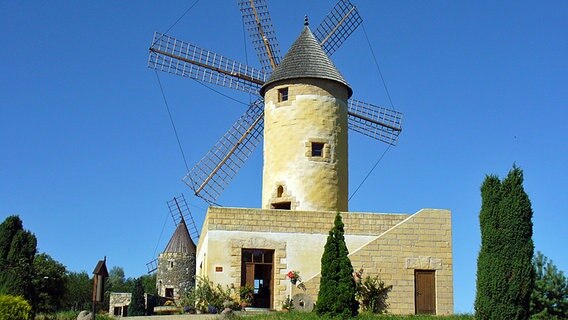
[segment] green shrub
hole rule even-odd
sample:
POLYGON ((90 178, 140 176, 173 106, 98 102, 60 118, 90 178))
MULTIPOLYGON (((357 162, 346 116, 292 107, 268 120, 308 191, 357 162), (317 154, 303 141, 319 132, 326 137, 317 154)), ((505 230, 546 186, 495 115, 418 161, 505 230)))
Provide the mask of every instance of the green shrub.
POLYGON ((356 296, 361 306, 363 311, 379 314, 386 313, 388 306, 387 300, 388 294, 392 289, 392 285, 386 286, 384 282, 380 280, 378 276, 373 277, 367 276, 363 279, 362 277, 363 269, 361 268, 356 274, 356 281, 357 287, 356 296))
POLYGON ((184 299, 181 300, 188 304, 183 305, 185 306, 194 303, 196 309, 204 313, 210 312, 210 306, 215 308, 217 312, 221 312, 225 308, 237 309, 240 308, 239 301, 240 303, 240 293, 237 289, 230 287, 223 288, 220 284, 215 285, 206 277, 197 277, 196 288, 191 290, 184 299))
POLYGON ((63 311, 56 313, 55 319, 58 320, 76 320, 79 313, 78 311, 63 311))
POLYGON ((4 295, 0 295, 0 320, 27 320, 30 314, 31 308, 30 304, 24 299, 18 296, 4 295))

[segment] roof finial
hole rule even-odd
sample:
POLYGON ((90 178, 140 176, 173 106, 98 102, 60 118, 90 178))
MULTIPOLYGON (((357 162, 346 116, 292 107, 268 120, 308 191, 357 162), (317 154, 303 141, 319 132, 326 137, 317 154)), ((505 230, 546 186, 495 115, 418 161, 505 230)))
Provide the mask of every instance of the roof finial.
POLYGON ((308 26, 309 24, 308 17, 309 16, 305 15, 304 24, 304 26, 308 26))

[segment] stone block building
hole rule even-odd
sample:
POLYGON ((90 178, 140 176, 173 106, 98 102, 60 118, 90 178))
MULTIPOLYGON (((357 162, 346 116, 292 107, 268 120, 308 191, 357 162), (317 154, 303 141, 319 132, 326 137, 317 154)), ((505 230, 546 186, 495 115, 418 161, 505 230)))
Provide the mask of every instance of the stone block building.
MULTIPOLYGON (((287 297, 301 294, 308 297, 306 304, 317 299, 320 277, 321 258, 329 230, 333 225, 335 212, 323 211, 298 211, 209 207, 197 248, 197 275, 206 276, 215 283, 237 287, 247 284, 254 286, 256 306, 279 310, 287 297), (291 285, 285 274, 290 270, 299 271, 305 285, 305 291, 291 285)), ((453 314, 453 280, 451 230, 451 215, 448 210, 424 209, 412 214, 387 214, 347 212, 342 214, 345 227, 345 239, 354 269, 364 268, 365 275, 378 275, 388 285, 394 285, 388 300, 390 304, 389 312, 396 314, 430 313, 437 314, 453 314)))

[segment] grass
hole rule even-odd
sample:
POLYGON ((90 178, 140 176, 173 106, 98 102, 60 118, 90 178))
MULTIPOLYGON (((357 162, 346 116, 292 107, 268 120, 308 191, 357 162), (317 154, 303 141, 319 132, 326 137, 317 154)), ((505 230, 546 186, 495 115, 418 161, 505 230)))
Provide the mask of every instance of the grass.
MULTIPOLYGON (((447 316, 430 316, 410 315, 406 316, 386 315, 365 314, 361 314, 354 319, 362 319, 360 320, 370 319, 397 320, 401 319, 416 320, 434 320, 432 319, 441 320, 473 320, 475 316, 466 314, 447 316)), ((255 320, 276 320, 274 319, 283 320, 317 320, 321 319, 316 313, 292 312, 275 312, 277 313, 262 314, 260 315, 246 316, 246 319, 255 320)))

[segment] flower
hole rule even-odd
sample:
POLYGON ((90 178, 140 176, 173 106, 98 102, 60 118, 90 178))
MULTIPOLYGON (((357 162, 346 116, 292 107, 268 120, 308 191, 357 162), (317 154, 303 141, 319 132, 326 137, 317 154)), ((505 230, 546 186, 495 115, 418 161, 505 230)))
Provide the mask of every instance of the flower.
POLYGON ((287 277, 294 282, 297 281, 301 281, 301 279, 298 271, 292 270, 291 270, 287 273, 287 277))

